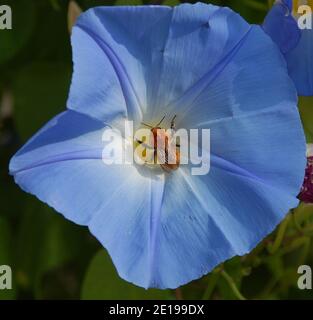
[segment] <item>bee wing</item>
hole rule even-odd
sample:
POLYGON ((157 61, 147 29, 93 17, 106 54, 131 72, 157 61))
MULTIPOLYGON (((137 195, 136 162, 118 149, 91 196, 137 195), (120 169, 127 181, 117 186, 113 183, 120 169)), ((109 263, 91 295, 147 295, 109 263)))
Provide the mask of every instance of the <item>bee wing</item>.
POLYGON ((170 130, 169 139, 169 144, 174 145, 178 148, 180 148, 180 143, 177 143, 176 140, 176 133, 174 129, 172 129, 170 130))
POLYGON ((165 152, 165 149, 161 148, 162 149, 157 149, 157 156, 159 164, 166 164, 168 161, 167 162, 168 158, 167 152, 165 152))
POLYGON ((146 162, 146 163, 153 164, 154 164, 154 160, 155 162, 154 157, 154 150, 150 149, 147 149, 146 162))
POLYGON ((175 137, 175 130, 174 129, 170 129, 166 132, 169 133, 167 135, 169 139, 169 142, 173 142, 172 141, 175 137))
POLYGON ((170 164, 176 164, 178 160, 177 157, 176 150, 176 146, 174 150, 169 150, 167 158, 167 163, 170 164))

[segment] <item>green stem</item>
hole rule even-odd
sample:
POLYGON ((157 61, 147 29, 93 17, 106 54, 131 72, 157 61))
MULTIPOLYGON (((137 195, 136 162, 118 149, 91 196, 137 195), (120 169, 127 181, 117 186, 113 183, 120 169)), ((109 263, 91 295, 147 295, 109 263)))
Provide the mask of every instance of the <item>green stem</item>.
POLYGON ((277 284, 278 280, 277 277, 272 277, 266 285, 265 287, 259 295, 258 299, 266 299, 270 294, 277 284))
POLYGON ((264 3, 259 2, 257 1, 247 0, 243 0, 245 6, 249 7, 255 10, 266 11, 268 10, 268 6, 264 3))
POLYGON ((208 300, 210 299, 218 281, 219 277, 219 273, 217 272, 213 272, 210 276, 210 278, 206 290, 203 295, 202 300, 208 300))
POLYGON ((311 238, 309 237, 307 237, 306 240, 304 240, 303 246, 300 252, 300 256, 299 258, 298 265, 300 265, 304 264, 307 259, 308 255, 310 251, 311 238))
POLYGON ((288 246, 284 248, 283 247, 281 251, 280 249, 280 256, 286 255, 287 254, 303 246, 307 241, 307 237, 305 236, 301 237, 297 236, 292 243, 288 246))
POLYGON ((234 294, 237 298, 237 299, 242 300, 246 300, 246 299, 241 293, 237 287, 236 283, 235 282, 231 276, 224 270, 220 272, 222 273, 221 274, 228 284, 232 290, 234 294))
POLYGON ((303 232, 302 228, 299 223, 296 216, 296 212, 293 208, 291 211, 292 219, 293 217, 293 222, 295 226, 295 227, 300 234, 303 234, 303 232))
POLYGON ((285 219, 280 225, 277 232, 275 240, 273 244, 269 246, 268 251, 269 249, 270 254, 274 254, 279 248, 280 247, 285 235, 286 230, 290 219, 290 215, 288 215, 285 219))

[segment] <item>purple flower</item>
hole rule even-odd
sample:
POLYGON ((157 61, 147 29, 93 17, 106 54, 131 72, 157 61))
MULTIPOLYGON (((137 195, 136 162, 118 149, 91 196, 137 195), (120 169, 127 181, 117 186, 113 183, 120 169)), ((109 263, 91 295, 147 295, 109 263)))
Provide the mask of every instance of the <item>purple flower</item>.
POLYGON ((306 203, 312 203, 313 205, 313 149, 313 145, 309 145, 307 155, 307 163, 303 185, 300 192, 299 197, 300 200, 306 203))
MULTIPOLYGON (((313 96, 313 27, 311 24, 306 26, 299 27, 298 22, 301 16, 298 12, 299 5, 304 5, 311 11, 303 12, 306 16, 311 18, 311 22, 313 23, 312 15, 313 5, 313 1, 311 0, 294 1, 290 0, 277 0, 265 19, 263 26, 265 32, 269 34, 273 40, 280 48, 286 59, 289 73, 295 84, 299 95, 304 96, 313 96)), ((308 23, 310 19, 306 19, 308 23)))

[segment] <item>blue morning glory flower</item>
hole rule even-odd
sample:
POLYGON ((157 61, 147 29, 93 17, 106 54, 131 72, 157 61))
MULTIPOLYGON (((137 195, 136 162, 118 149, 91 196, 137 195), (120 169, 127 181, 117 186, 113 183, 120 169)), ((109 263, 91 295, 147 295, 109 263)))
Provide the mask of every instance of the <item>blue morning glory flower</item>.
POLYGON ((289 74, 294 81, 299 95, 306 96, 313 96, 313 32, 312 27, 309 29, 300 29, 296 18, 299 18, 298 9, 299 5, 309 5, 313 11, 313 1, 311 0, 294 1, 290 0, 278 0, 276 2, 264 21, 263 28, 272 38, 278 45, 285 56, 288 66, 289 74))
POLYGON ((10 172, 22 189, 34 195, 73 222, 87 226, 109 252, 120 276, 141 287, 175 288, 209 272, 218 264, 236 255, 244 255, 254 248, 284 217, 290 208, 298 205, 297 197, 303 181, 306 162, 305 140, 297 108, 297 95, 293 84, 288 75, 284 59, 277 47, 259 26, 250 25, 230 9, 199 3, 195 5, 185 4, 173 8, 164 6, 112 7, 97 7, 82 14, 73 30, 72 37, 74 72, 66 111, 58 115, 42 128, 11 160, 10 172), (181 165, 176 171, 156 173, 148 167, 140 168, 134 165, 105 165, 103 161, 103 132, 111 127, 115 128, 128 119, 139 125, 142 121, 154 123, 166 114, 169 119, 176 115, 176 127, 190 129, 211 129, 211 150, 200 150, 211 153, 211 169, 207 175, 190 175, 189 165, 181 165))

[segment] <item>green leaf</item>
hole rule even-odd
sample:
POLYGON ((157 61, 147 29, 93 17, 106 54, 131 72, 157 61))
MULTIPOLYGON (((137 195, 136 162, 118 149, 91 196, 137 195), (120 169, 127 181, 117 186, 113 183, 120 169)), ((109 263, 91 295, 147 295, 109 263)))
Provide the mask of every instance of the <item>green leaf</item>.
POLYGON ((232 1, 227 1, 226 5, 228 6, 247 20, 248 22, 261 24, 262 23, 267 12, 267 7, 262 0, 240 0, 242 1, 234 0, 230 0, 232 1))
POLYGON ((0 217, 0 265, 8 265, 11 263, 10 244, 10 231, 9 226, 6 220, 2 217, 0 217))
POLYGON ((257 10, 266 11, 270 8, 269 7, 268 3, 266 3, 256 0, 242 0, 243 7, 244 6, 246 6, 251 8, 252 9, 257 10))
POLYGON ((60 4, 58 0, 50 0, 50 3, 53 8, 53 9, 57 11, 61 9, 60 4))
POLYGON ((17 1, 11 0, 6 0, 4 4, 9 5, 12 10, 12 30, 0 30, 0 42, 1 46, 0 55, 0 65, 15 57, 15 56, 26 44, 29 40, 33 32, 35 24, 36 18, 36 12, 35 7, 33 2, 28 0, 21 0, 17 1))
POLYGON ((309 204, 301 203, 300 204, 295 210, 294 208, 294 213, 293 213, 297 224, 300 225, 301 225, 306 222, 313 222, 313 206, 309 204))
POLYGON ((272 274, 277 280, 281 278, 284 272, 284 266, 282 257, 278 254, 267 258, 267 266, 269 270, 270 270, 272 274))
POLYGON ((75 258, 83 259, 87 242, 85 235, 88 234, 85 230, 71 223, 46 205, 35 199, 30 198, 25 204, 25 211, 21 220, 16 249, 18 278, 20 285, 26 289, 32 289, 35 293, 37 297, 41 297, 41 281, 44 274, 53 269, 63 265, 75 258))
POLYGON ((163 2, 163 5, 171 6, 175 6, 180 4, 180 1, 178 0, 167 0, 163 2))
POLYGON ((313 97, 299 97, 299 109, 301 117, 305 132, 307 140, 307 142, 312 143, 313 141, 313 97))
POLYGON ((48 1, 39 1, 36 3, 37 15, 36 31, 33 35, 31 41, 26 49, 24 60, 22 63, 29 64, 29 61, 51 61, 52 64, 56 61, 65 61, 71 64, 72 56, 70 41, 70 36, 68 32, 67 13, 67 1, 58 1, 59 8, 55 10, 48 1))
POLYGON ((144 3, 140 0, 117 0, 115 3, 116 6, 131 5, 141 5, 144 3))
POLYGON ((151 300, 168 299, 172 297, 169 290, 159 290, 153 289, 145 290, 129 283, 121 279, 118 275, 108 254, 104 250, 100 250, 92 260, 86 273, 82 289, 81 298, 84 299, 118 299, 133 300, 140 299, 151 300))
POLYGON ((14 116, 18 132, 23 140, 26 140, 45 124, 50 119, 65 109, 70 82, 71 69, 68 65, 61 63, 50 63, 41 62, 31 64, 20 71, 13 84, 13 90, 15 101, 15 111, 14 116))

